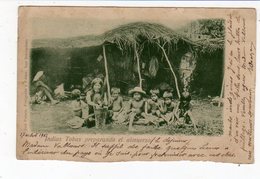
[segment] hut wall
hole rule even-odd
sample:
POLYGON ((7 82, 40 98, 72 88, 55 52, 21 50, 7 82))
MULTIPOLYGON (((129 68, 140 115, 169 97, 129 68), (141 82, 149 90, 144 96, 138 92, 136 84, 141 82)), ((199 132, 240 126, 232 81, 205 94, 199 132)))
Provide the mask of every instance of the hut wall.
MULTIPOLYGON (((69 48, 65 49, 51 48, 35 48, 31 50, 31 72, 30 76, 32 80, 37 71, 41 70, 45 71, 50 86, 53 90, 59 83, 64 83, 65 89, 69 89, 71 85, 82 85, 82 78, 88 74, 94 72, 94 69, 98 69, 101 73, 105 74, 103 60, 99 61, 97 59, 100 54, 102 54, 102 46, 95 46, 97 47, 79 48, 69 48)), ((194 79, 191 85, 191 90, 203 95, 210 95, 214 96, 219 95, 223 77, 223 68, 224 60, 223 51, 220 50, 210 54, 198 54, 197 61, 197 66, 194 72, 194 79)), ((135 76, 134 67, 135 66, 133 54, 131 53, 124 54, 118 49, 112 45, 108 45, 107 48, 107 53, 109 73, 109 78, 111 87, 115 86, 120 87, 123 93, 127 93, 129 89, 138 84, 138 80, 135 76)), ((167 83, 174 89, 175 84, 169 68, 159 49, 150 47, 150 49, 144 49, 142 54, 140 57, 141 61, 146 63, 146 67, 147 69, 151 57, 154 56, 159 60, 159 68, 156 77, 151 78, 146 72, 146 69, 142 70, 142 78, 145 78, 144 87, 147 91, 152 88, 157 87, 162 83, 167 83)), ((182 55, 190 50, 187 45, 183 44, 184 45, 178 45, 178 48, 169 51, 168 56, 176 74, 178 74, 178 70, 182 55)), ((179 75, 177 75, 180 89, 182 89, 179 75)))
POLYGON ((30 77, 31 81, 36 73, 41 70, 45 72, 47 79, 48 82, 51 88, 55 88, 56 85, 61 82, 66 80, 69 72, 70 56, 70 50, 47 48, 34 48, 36 49, 31 49, 30 66, 30 77))
POLYGON ((212 96, 219 96, 221 91, 221 87, 223 78, 224 70, 224 55, 223 50, 219 50, 215 52, 210 54, 208 53, 199 55, 197 61, 197 66, 194 73, 194 80, 192 84, 192 89, 198 93, 199 94, 203 96, 211 95, 212 96))
POLYGON ((82 85, 82 77, 89 73, 93 73, 94 69, 99 68, 100 70, 104 69, 101 66, 103 63, 96 60, 99 55, 101 51, 101 47, 91 47, 89 48, 68 48, 64 49, 54 48, 35 48, 31 49, 30 67, 31 71, 30 77, 32 81, 34 76, 38 71, 43 70, 46 74, 49 86, 53 89, 59 84, 64 83, 65 89, 69 89, 71 85, 82 85))
POLYGON ((114 46, 110 45, 106 47, 107 51, 108 68, 109 74, 110 86, 113 87, 120 87, 123 94, 127 94, 128 90, 134 86, 135 80, 133 77, 134 74, 133 69, 134 65, 133 62, 134 58, 132 54, 128 53, 124 54, 118 49, 114 46))

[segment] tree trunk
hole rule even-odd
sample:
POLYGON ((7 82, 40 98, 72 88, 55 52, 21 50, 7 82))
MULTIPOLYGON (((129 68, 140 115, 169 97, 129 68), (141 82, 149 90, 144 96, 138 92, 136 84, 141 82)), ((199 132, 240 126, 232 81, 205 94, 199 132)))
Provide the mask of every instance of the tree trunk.
POLYGON ((109 79, 108 68, 107 63, 106 52, 105 45, 103 45, 103 52, 104 62, 106 77, 107 88, 108 100, 112 99, 111 98, 110 88, 109 79))
POLYGON ((143 88, 142 87, 142 80, 140 66, 140 61, 138 53, 136 47, 136 43, 134 47, 135 54, 137 61, 137 67, 139 79, 139 87, 143 88))
POLYGON ((180 93, 178 85, 178 83, 176 75, 174 71, 167 55, 164 48, 159 44, 157 42, 158 45, 161 49, 162 50, 166 60, 169 66, 174 78, 176 89, 176 93, 177 91, 178 98, 180 98, 180 93))
POLYGON ((224 86, 224 79, 225 79, 223 76, 222 86, 221 87, 221 91, 219 99, 218 106, 219 108, 221 106, 221 102, 223 102, 224 86))

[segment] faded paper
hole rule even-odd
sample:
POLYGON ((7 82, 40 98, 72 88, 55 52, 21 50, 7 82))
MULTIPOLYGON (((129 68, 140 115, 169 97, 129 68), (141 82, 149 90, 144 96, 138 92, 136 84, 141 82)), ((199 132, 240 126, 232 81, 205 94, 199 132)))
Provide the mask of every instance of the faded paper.
MULTIPOLYGON (((24 160, 65 160, 94 162, 137 161, 151 161, 155 160, 164 161, 188 160, 197 161, 208 161, 238 163, 254 163, 254 107, 255 85, 256 35, 256 14, 255 9, 187 8, 136 8, 88 7, 19 7, 18 65, 17 118, 17 158, 24 160), (84 35, 92 35, 96 37, 102 34, 125 24, 139 22, 157 23, 179 32, 179 29, 184 28, 188 25, 187 34, 190 29, 192 35, 197 34, 189 24, 199 19, 224 19, 224 28, 223 68, 224 80, 218 87, 219 95, 223 94, 224 98, 217 101, 216 107, 213 100, 208 91, 203 97, 193 100, 195 120, 198 122, 197 127, 200 132, 196 132, 191 126, 184 126, 177 130, 178 125, 170 125, 164 124, 157 129, 156 126, 141 125, 142 131, 138 131, 139 125, 136 131, 128 131, 127 123, 118 131, 112 130, 118 126, 111 124, 98 129, 90 128, 71 129, 66 123, 73 114, 63 115, 62 110, 70 100, 65 100, 53 105, 48 101, 42 104, 31 104, 31 94, 30 94, 32 79, 36 72, 41 70, 56 69, 49 72, 50 77, 52 72, 56 74, 58 70, 72 70, 72 62, 64 69, 57 68, 44 61, 49 58, 60 60, 65 58, 78 60, 82 58, 82 65, 84 60, 84 55, 76 57, 81 53, 80 48, 100 46, 100 51, 102 55, 102 40, 93 38, 84 43, 84 35), (67 57, 60 49, 74 50, 71 56, 67 57), (216 128, 213 118, 221 120, 219 129, 215 132, 216 128), (40 55, 42 49, 50 48, 50 52, 40 55), (37 68, 32 65, 36 65, 32 59, 38 59, 37 68), (52 116, 56 116, 57 121, 51 120, 52 116), (202 103, 203 99, 207 99, 209 103, 202 103), (219 111, 219 115, 213 116, 215 111, 219 111), (205 118, 202 124, 198 118, 205 118), (211 105, 208 111, 204 111, 206 107, 211 105), (70 39, 65 42, 61 39, 70 39), (223 82, 223 90, 220 89, 223 82)), ((75 81, 81 81, 81 75, 74 74, 71 84, 75 81)), ((174 102, 178 103, 178 96, 174 86, 174 102)), ((175 84, 169 68, 168 70, 173 85, 175 84)), ((201 78, 200 81, 207 80, 215 81, 213 79, 201 78)), ((103 61, 94 55, 93 59, 103 61)), ((187 35, 187 42, 192 39, 187 35)), ((160 55, 164 56, 163 51, 159 51, 160 55)), ((205 71, 209 62, 205 63, 205 71)), ((111 57, 107 56, 108 64, 111 57)), ((138 82, 138 75, 134 72, 138 82)), ((123 100, 128 103, 129 98, 123 100)), ((67 83, 65 80, 58 83, 67 83)), ((164 49, 173 48, 169 46, 164 49)), ((208 55, 209 59, 214 57, 208 55)), ((146 62, 141 58, 141 62, 146 62)), ((165 61, 163 65, 168 65, 165 61)))

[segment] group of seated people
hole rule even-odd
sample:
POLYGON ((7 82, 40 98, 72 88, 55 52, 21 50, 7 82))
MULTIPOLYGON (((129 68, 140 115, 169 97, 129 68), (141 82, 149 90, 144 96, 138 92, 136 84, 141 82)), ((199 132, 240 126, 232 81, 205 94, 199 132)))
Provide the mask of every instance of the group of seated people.
POLYGON ((106 93, 102 91, 103 89, 103 81, 99 78, 95 78, 91 84, 91 89, 85 94, 87 95, 82 98, 80 90, 76 89, 72 91, 75 100, 72 103, 72 107, 75 116, 85 119, 83 126, 89 127, 96 126, 97 128, 101 125, 105 125, 109 121, 116 124, 127 124, 129 131, 135 131, 134 125, 153 125, 157 127, 164 126, 162 125, 193 123, 195 128, 196 126, 191 113, 191 103, 190 105, 191 98, 190 94, 185 88, 178 102, 174 102, 173 98, 173 94, 169 89, 163 92, 162 98, 160 98, 160 93, 159 89, 154 89, 150 90, 150 96, 147 100, 147 93, 140 87, 135 87, 128 92, 131 96, 130 100, 124 102, 123 98, 120 94, 120 88, 115 87, 111 88, 111 98, 106 101, 106 93), (84 108, 88 108, 88 113, 84 118, 83 115, 84 108))
MULTIPOLYGON (((172 91, 170 90, 161 91, 158 89, 151 89, 149 95, 140 87, 136 87, 130 90, 128 94, 132 97, 128 101, 124 101, 122 96, 120 94, 120 88, 115 87, 111 88, 111 97, 108 97, 104 89, 104 83, 102 79, 97 77, 92 80, 88 91, 81 93, 80 89, 75 89, 71 92, 73 99, 71 106, 75 118, 69 121, 68 120, 68 125, 73 128, 79 128, 84 126, 89 127, 97 126, 95 127, 99 128, 99 126, 104 125, 109 122, 117 124, 127 124, 129 131, 135 131, 134 125, 152 125, 159 127, 163 125, 192 123, 195 129, 196 128, 196 124, 192 116, 191 109, 191 96, 186 87, 183 91, 179 100, 174 100, 172 91)), ((53 105, 59 102, 53 98, 51 89, 44 83, 44 71, 39 71, 33 79, 33 85, 37 90, 30 101, 33 103, 41 103, 47 97, 53 105)))

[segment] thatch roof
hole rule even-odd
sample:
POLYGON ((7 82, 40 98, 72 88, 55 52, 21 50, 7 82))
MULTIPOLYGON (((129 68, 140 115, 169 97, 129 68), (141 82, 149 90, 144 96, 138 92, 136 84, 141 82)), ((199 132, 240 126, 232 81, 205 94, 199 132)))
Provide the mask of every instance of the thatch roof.
POLYGON ((213 39, 206 39, 199 41, 194 42, 199 45, 201 48, 202 53, 207 52, 207 53, 211 53, 218 50, 222 50, 224 49, 224 45, 225 41, 224 38, 217 38, 213 39))
POLYGON ((181 38, 181 36, 180 36, 171 29, 159 24, 143 22, 136 22, 134 23, 126 24, 114 29, 107 32, 103 34, 105 43, 106 42, 113 43, 117 45, 120 50, 126 50, 132 47, 134 47, 134 45, 139 45, 145 41, 149 43, 174 43, 176 44, 181 38))
POLYGON ((190 46, 199 48, 201 52, 213 52, 216 50, 224 48, 224 39, 211 39, 200 41, 193 41, 179 34, 173 30, 160 24, 144 22, 136 22, 123 25, 97 36, 90 35, 63 39, 41 39, 33 40, 33 48, 41 47, 62 48, 77 48, 94 46, 98 46, 109 43, 114 44, 122 51, 128 51, 132 49, 136 45, 141 47, 144 42, 151 44, 157 43, 161 44, 176 45, 180 41, 189 45, 190 46))
POLYGON ((171 29, 159 24, 143 22, 135 22, 137 23, 132 23, 120 26, 119 27, 106 32, 104 34, 97 36, 83 36, 64 39, 37 39, 33 41, 33 48, 42 47, 67 48, 80 47, 85 47, 102 45, 104 43, 112 43, 117 45, 121 49, 125 49, 131 47, 135 44, 139 44, 143 38, 144 39, 149 41, 164 42, 176 42, 182 37, 176 33, 171 29))

